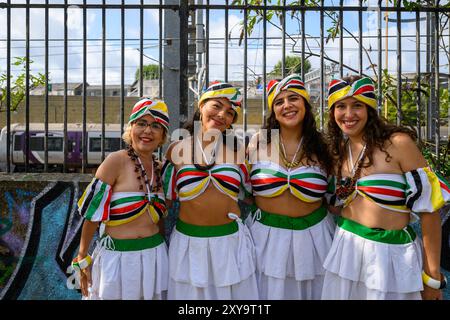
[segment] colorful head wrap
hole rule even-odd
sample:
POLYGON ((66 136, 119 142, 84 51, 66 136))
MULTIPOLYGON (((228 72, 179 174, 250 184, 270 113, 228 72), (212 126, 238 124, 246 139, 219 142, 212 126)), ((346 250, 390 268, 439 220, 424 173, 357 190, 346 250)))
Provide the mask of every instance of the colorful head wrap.
POLYGON ((129 124, 137 120, 143 116, 147 114, 151 115, 158 122, 165 127, 168 132, 169 128, 169 122, 168 109, 166 104, 162 101, 152 100, 148 98, 144 98, 137 102, 134 106, 131 113, 129 120, 129 124))
POLYGON ((310 98, 309 94, 306 90, 303 82, 298 74, 293 74, 288 76, 281 80, 272 80, 268 83, 267 88, 267 92, 268 108, 271 112, 273 102, 275 98, 281 91, 286 90, 292 91, 298 94, 304 98, 310 104, 310 98))
POLYGON ((232 104, 232 108, 239 114, 241 106, 242 99, 242 95, 239 89, 230 85, 232 84, 216 82, 209 86, 204 92, 201 96, 198 103, 199 106, 208 99, 215 98, 226 98, 232 104))
POLYGON ((356 81, 351 85, 345 81, 341 79, 334 79, 329 83, 328 92, 328 104, 329 110, 333 105, 333 104, 345 98, 352 97, 366 104, 375 109, 376 109, 377 105, 376 97, 375 92, 375 87, 373 81, 369 77, 365 77, 356 81))

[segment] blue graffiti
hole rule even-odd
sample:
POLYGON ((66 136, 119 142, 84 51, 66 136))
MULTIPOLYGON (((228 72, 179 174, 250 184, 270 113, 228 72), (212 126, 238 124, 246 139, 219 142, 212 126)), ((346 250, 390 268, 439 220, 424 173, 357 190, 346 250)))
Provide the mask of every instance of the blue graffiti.
POLYGON ((40 239, 36 254, 37 257, 40 257, 39 262, 35 262, 28 277, 27 281, 18 299, 20 300, 39 299, 45 298, 46 299, 80 299, 81 295, 75 290, 69 290, 66 284, 66 275, 59 267, 55 258, 61 238, 64 237, 64 228, 70 203, 70 189, 66 189, 61 195, 50 203, 42 210, 40 239))
POLYGON ((7 206, 7 210, 1 210, 0 212, 7 212, 7 217, 0 218, 0 237, 6 234, 12 229, 13 225, 13 213, 15 212, 18 216, 19 220, 21 224, 26 224, 28 219, 28 211, 27 203, 29 206, 29 199, 37 195, 36 192, 21 190, 23 189, 15 189, 15 197, 8 191, 4 193, 5 201, 7 206))

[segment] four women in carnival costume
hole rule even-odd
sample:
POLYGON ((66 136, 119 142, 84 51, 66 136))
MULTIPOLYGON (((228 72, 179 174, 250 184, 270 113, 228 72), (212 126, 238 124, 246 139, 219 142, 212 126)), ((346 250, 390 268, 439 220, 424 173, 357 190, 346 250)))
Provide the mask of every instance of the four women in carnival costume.
POLYGON ((255 244, 257 257, 258 282, 261 299, 320 299, 322 290, 324 271, 323 263, 330 248, 335 225, 332 217, 328 212, 322 201, 327 190, 328 177, 332 164, 324 139, 317 129, 308 94, 299 76, 294 74, 280 81, 272 80, 268 85, 268 106, 270 114, 263 129, 267 129, 267 139, 264 133, 255 135, 251 141, 248 148, 251 166, 250 176, 256 207, 251 217, 247 218, 255 244))
POLYGON ((268 105, 270 114, 262 131, 251 139, 247 152, 251 165, 242 157, 244 146, 228 131, 239 116, 242 97, 238 89, 226 83, 215 83, 201 95, 191 124, 187 126, 189 136, 170 145, 160 174, 152 152, 163 143, 168 132, 167 108, 165 103, 143 99, 134 106, 124 138, 129 145, 128 151, 118 151, 108 156, 98 169, 95 177, 79 201, 79 211, 85 218, 79 252, 72 265, 81 272, 81 286, 83 295, 93 299, 147 299, 164 298, 166 289, 168 299, 419 299, 441 299, 444 280, 440 273, 440 217, 436 211, 450 200, 449 183, 429 168, 415 143, 415 134, 408 129, 391 125, 377 115, 373 81, 369 78, 354 77, 334 80, 330 83, 328 101, 330 116, 328 127, 328 146, 316 128, 308 93, 298 75, 291 75, 280 81, 274 80, 268 84, 268 105), (158 227, 169 205, 177 198, 180 202, 179 216, 170 238, 168 252, 158 227), (87 251, 99 221, 106 227, 93 256, 92 279, 89 265, 92 261, 87 251), (238 200, 253 195, 254 203, 251 215, 242 223, 238 200), (409 225, 411 212, 420 213, 422 222, 423 244, 409 225), (342 208, 336 224, 326 208, 325 197, 330 205, 342 208))
POLYGON ((81 290, 84 297, 90 299, 161 299, 166 298, 168 282, 168 262, 167 247, 162 234, 163 230, 162 217, 167 215, 160 174, 160 164, 155 159, 153 152, 164 143, 168 134, 169 119, 167 106, 164 102, 144 99, 136 103, 132 110, 123 138, 128 145, 128 150, 122 150, 109 154, 96 171, 95 177, 85 190, 78 203, 79 212, 85 219, 83 226, 78 255, 72 263, 74 269, 80 271, 81 290), (88 255, 88 249, 100 222, 100 239, 92 256, 88 255))
POLYGON ((426 299, 443 299, 440 289, 444 284, 440 269, 441 223, 438 211, 450 198, 449 184, 429 167, 414 141, 416 136, 413 131, 390 124, 378 116, 374 84, 370 78, 355 76, 331 81, 329 85, 328 104, 330 111, 328 130, 331 152, 335 159, 335 176, 330 186, 335 195, 330 198, 330 203, 343 206, 331 248, 324 265, 326 271, 322 299, 418 299, 422 297, 426 299), (422 228, 423 244, 409 224, 411 212, 420 214, 422 228))

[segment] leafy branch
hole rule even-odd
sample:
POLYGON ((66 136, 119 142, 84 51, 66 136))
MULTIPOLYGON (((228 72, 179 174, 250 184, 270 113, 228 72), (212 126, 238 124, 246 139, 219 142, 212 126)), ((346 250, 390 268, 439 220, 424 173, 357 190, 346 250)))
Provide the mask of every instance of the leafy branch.
MULTIPOLYGON (((15 79, 11 74, 10 79, 10 96, 11 106, 10 111, 15 111, 20 103, 22 102, 25 97, 26 87, 26 73, 27 61, 26 57, 14 57, 14 61, 12 65, 17 67, 21 67, 21 71, 15 79)), ((6 103, 7 95, 7 82, 8 78, 6 72, 0 74, 0 112, 6 111, 7 107, 6 103)), ((34 75, 30 73, 29 76, 29 88, 30 90, 39 86, 40 85, 45 85, 45 75, 41 73, 34 75)), ((33 62, 31 59, 29 63, 30 66, 33 62)))

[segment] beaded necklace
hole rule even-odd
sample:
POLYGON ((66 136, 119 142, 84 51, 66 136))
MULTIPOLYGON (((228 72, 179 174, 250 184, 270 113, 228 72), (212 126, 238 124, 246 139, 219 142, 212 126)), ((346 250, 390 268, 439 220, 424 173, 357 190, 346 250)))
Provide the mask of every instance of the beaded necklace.
POLYGON ((128 148, 127 152, 131 160, 135 163, 135 167, 134 172, 139 173, 137 177, 140 185, 139 189, 144 191, 144 187, 142 181, 143 179, 146 186, 147 191, 147 195, 150 201, 150 195, 152 192, 156 192, 160 189, 161 185, 160 179, 158 179, 159 175, 159 167, 156 162, 154 155, 152 155, 152 173, 151 180, 150 183, 145 169, 140 158, 131 145, 128 148), (156 185, 154 185, 155 179, 156 181, 156 185), (155 178, 156 175, 156 180, 155 178))
MULTIPOLYGON (((364 159, 366 155, 366 148, 367 144, 365 144, 359 154, 355 165, 353 164, 353 160, 351 148, 350 143, 348 143, 348 147, 349 159, 351 166, 350 177, 342 178, 341 174, 341 170, 339 167, 339 174, 337 179, 337 183, 336 194, 340 199, 345 199, 351 195, 354 191, 356 189, 355 185, 360 176, 362 168, 362 164, 364 159)), ((349 140, 346 141, 349 142, 349 140)))

